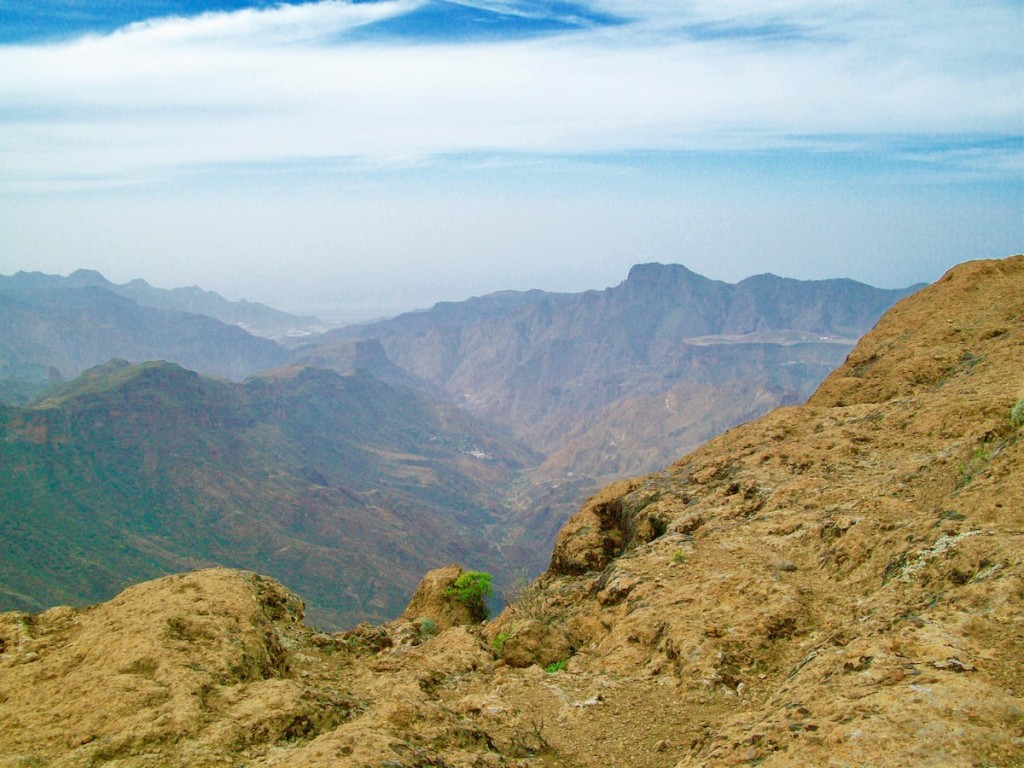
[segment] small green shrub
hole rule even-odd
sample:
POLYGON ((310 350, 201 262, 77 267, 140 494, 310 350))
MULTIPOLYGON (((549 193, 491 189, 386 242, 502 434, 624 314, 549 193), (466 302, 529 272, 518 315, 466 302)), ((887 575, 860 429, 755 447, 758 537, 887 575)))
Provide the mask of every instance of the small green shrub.
POLYGON ((1010 417, 1011 422, 1017 429, 1024 427, 1024 397, 1011 408, 1010 417))
POLYGON ((487 617, 488 613, 485 601, 493 594, 493 588, 491 584, 493 577, 491 573, 472 571, 466 571, 461 574, 450 587, 445 590, 445 595, 468 606, 475 615, 482 619, 487 617))
POLYGON ((432 638, 437 634, 438 630, 436 622, 430 618, 425 617, 416 620, 413 625, 416 627, 418 639, 422 641, 432 638))
POLYGON ((672 557, 672 562, 676 564, 685 564, 687 561, 687 555, 684 550, 680 549, 675 552, 672 557))
POLYGON ((553 674, 561 671, 565 669, 567 665, 567 659, 563 659, 550 664, 544 668, 544 672, 548 674, 553 674))
POLYGON ((508 638, 508 633, 501 632, 492 640, 492 647, 498 656, 502 656, 505 642, 508 638))

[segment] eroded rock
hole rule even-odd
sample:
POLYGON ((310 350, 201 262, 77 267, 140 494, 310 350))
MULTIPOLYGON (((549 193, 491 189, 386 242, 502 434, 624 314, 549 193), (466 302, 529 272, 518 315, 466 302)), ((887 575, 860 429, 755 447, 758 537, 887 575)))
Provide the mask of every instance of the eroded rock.
POLYGON ((429 572, 424 576, 402 615, 402 619, 409 621, 421 621, 426 618, 433 622, 437 630, 443 630, 455 626, 477 622, 477 618, 469 606, 453 598, 446 593, 464 571, 459 565, 453 564, 429 572))

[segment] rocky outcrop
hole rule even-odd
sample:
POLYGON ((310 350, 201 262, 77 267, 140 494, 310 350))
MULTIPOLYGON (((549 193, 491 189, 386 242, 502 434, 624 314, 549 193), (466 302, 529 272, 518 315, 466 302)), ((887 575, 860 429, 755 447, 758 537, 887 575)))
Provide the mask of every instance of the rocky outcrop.
POLYGON ((446 629, 460 625, 476 623, 477 619, 470 606, 453 598, 451 592, 457 579, 464 573, 463 569, 456 563, 429 572, 424 576, 403 613, 401 618, 408 621, 430 621, 434 631, 446 629))
POLYGON ((524 668, 536 665, 546 668, 554 664, 564 663, 572 653, 573 649, 563 629, 556 625, 541 622, 535 619, 527 619, 521 622, 507 622, 508 632, 500 635, 500 657, 511 667, 524 668))
POLYGON ((666 532, 667 519, 652 502, 659 492, 648 490, 635 493, 641 484, 635 480, 626 480, 613 484, 589 499, 580 511, 562 527, 556 539, 548 572, 555 575, 576 575, 602 570, 624 552, 655 539, 666 532))
POLYGON ((549 569, 537 582, 520 586, 494 621, 426 632, 418 615, 434 611, 458 567, 431 576, 403 621, 330 635, 300 625, 301 604, 277 584, 250 574, 215 569, 144 583, 93 609, 0 615, 0 766, 289 766, 618 767, 681 768, 712 766, 1015 766, 1024 763, 1024 434, 1024 291, 1024 256, 965 265, 891 312, 806 406, 781 409, 719 437, 662 472, 614 486, 591 500, 564 530, 549 569))
POLYGON ((172 750, 186 760, 195 753, 197 764, 206 764, 210 756, 231 750, 263 748, 332 729, 358 709, 355 703, 336 691, 296 680, 289 650, 301 630, 302 602, 274 581, 250 573, 220 569, 173 576, 130 588, 108 603, 83 611, 57 607, 38 615, 0 614, 0 681, 0 734, 0 765, 87 765, 113 761, 142 764, 144 754, 172 750), (187 748, 174 750, 177 741, 187 742, 187 748))

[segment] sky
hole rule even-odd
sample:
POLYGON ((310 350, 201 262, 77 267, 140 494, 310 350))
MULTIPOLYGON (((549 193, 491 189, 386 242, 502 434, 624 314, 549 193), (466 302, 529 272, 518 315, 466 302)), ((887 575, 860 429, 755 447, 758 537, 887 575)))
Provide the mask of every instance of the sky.
POLYGON ((161 288, 191 285, 337 321, 363 320, 504 289, 589 290, 619 284, 635 262, 681 263, 708 277, 732 282, 763 272, 804 279, 848 277, 887 288, 934 280, 957 262, 1024 252, 1024 3, 1020 0, 852 0, 582 0, 578 2, 499 0, 330 0, 294 4, 225 0, 0 0, 0 275, 27 269, 59 274, 90 267, 118 283, 140 277, 161 288))

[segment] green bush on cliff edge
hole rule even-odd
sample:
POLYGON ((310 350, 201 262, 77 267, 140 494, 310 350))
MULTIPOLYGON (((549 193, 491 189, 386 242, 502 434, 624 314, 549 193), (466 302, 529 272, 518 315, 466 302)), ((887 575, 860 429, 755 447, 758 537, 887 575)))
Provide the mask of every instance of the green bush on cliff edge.
POLYGON ((476 617, 483 619, 487 617, 488 611, 485 601, 494 593, 491 583, 493 575, 487 572, 467 571, 461 574, 452 585, 445 590, 445 595, 468 606, 476 617))

